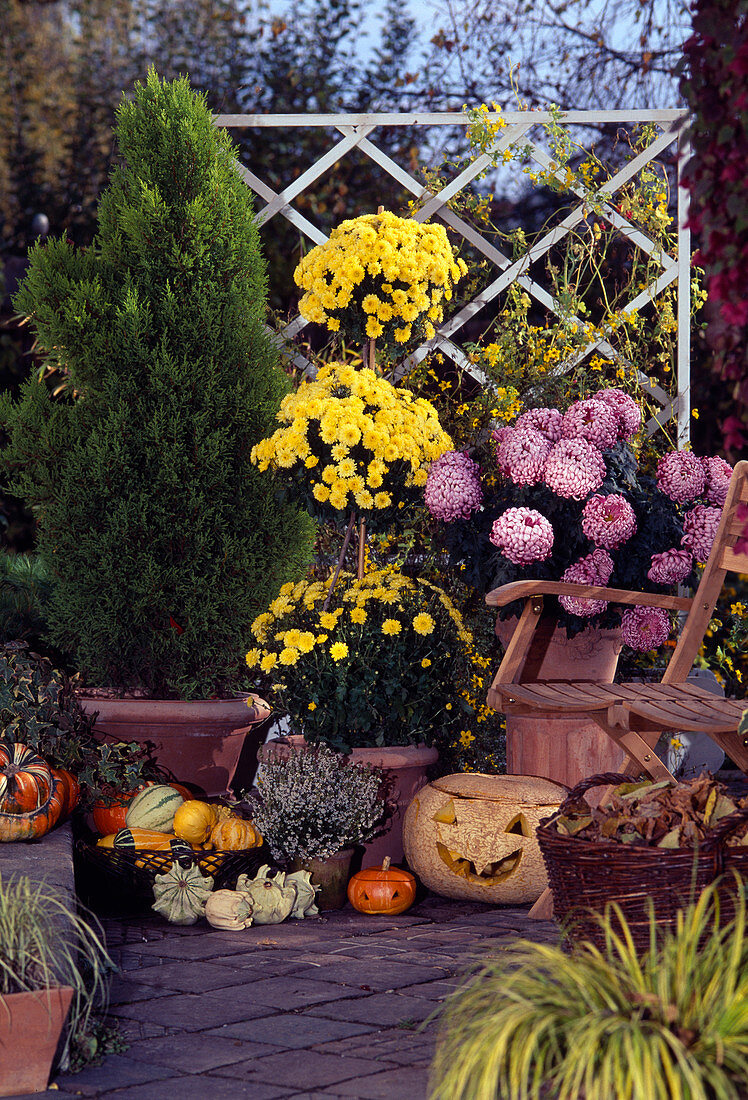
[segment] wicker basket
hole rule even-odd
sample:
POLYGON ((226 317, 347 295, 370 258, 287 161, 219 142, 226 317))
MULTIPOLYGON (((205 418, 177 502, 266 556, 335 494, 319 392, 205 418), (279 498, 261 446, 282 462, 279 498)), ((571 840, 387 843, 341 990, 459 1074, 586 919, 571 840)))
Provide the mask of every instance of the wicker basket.
MULTIPOLYGON (((76 844, 76 850, 89 873, 89 880, 97 879, 101 885, 107 883, 119 892, 126 892, 130 898, 153 902, 152 890, 156 875, 170 871, 174 857, 170 851, 130 850, 99 847, 80 838, 76 844)), ((203 874, 213 876, 215 888, 234 888, 238 876, 243 873, 253 876, 262 864, 272 862, 268 847, 264 845, 258 848, 235 851, 205 851, 195 852, 197 864, 203 874)))
MULTIPOLYGON (((744 846, 726 847, 726 840, 735 829, 748 820, 748 810, 741 810, 723 819, 699 849, 665 849, 587 840, 560 835, 551 824, 571 807, 572 803, 593 787, 630 781, 631 777, 615 773, 603 773, 585 779, 574 788, 557 811, 538 825, 537 836, 552 891, 555 917, 566 925, 571 942, 590 940, 602 949, 605 937, 594 915, 603 913, 607 902, 617 902, 630 927, 637 950, 644 951, 649 948, 649 910, 652 903, 658 927, 665 929, 674 925, 677 914, 709 884, 725 872, 735 870, 748 880, 748 849, 744 846)), ((734 878, 727 874, 720 891, 721 919, 726 922, 734 913, 734 878)))

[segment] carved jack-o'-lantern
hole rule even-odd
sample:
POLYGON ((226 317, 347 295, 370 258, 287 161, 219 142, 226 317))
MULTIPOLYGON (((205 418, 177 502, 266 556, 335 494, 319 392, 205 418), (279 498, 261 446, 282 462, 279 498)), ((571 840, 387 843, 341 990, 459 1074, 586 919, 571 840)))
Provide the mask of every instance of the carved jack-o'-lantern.
POLYGON ((555 810, 568 793, 563 786, 542 778, 531 776, 458 773, 440 778, 422 788, 412 800, 406 812, 403 825, 403 842, 408 864, 428 889, 440 895, 503 904, 523 904, 536 901, 548 883, 535 832, 538 822, 555 810))

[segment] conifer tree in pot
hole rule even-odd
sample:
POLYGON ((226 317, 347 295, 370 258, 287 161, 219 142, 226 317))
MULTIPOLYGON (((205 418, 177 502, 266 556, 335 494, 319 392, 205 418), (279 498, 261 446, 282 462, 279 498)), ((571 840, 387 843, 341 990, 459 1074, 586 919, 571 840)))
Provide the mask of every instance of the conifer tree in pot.
MULTIPOLYGON (((62 372, 66 388, 60 398, 37 376, 29 378, 18 401, 0 396, 0 421, 5 429, 2 459, 8 488, 33 506, 38 520, 38 551, 55 582, 49 613, 49 641, 71 657, 86 683, 146 697, 151 709, 167 700, 219 700, 246 689, 245 645, 253 619, 286 581, 297 578, 311 553, 313 529, 308 516, 289 504, 250 462, 251 446, 268 434, 288 384, 263 321, 266 309, 265 266, 253 217, 252 196, 238 173, 229 136, 214 126, 203 97, 192 92, 186 79, 163 83, 153 70, 119 106, 116 133, 121 157, 98 207, 98 233, 90 249, 75 249, 67 239, 52 239, 31 249, 28 274, 13 303, 28 319, 46 363, 62 372)), ((228 720, 230 728, 246 726, 261 714, 241 704, 228 720)), ((101 712, 110 702, 96 699, 95 708, 101 712)))

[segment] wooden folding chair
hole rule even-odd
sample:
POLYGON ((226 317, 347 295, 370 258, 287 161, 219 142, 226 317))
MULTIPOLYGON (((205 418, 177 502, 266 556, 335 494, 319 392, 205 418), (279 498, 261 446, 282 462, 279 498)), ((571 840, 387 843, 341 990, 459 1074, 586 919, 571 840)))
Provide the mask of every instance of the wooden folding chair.
POLYGON ((711 553, 693 599, 552 581, 517 581, 494 590, 486 596, 487 604, 501 608, 521 598, 526 603, 487 696, 488 705, 507 714, 528 715, 544 713, 591 719, 628 754, 623 771, 634 776, 644 772, 658 780, 672 775, 653 750, 662 732, 667 730, 707 732, 741 770, 748 773, 748 737, 737 732, 739 721, 748 701, 721 698, 687 681, 728 572, 748 573, 748 553, 733 550, 746 521, 736 515, 740 504, 748 504, 748 460, 735 467, 711 553), (652 606, 688 612, 678 643, 659 684, 597 682, 592 680, 539 681, 532 671, 538 667, 549 642, 553 626, 543 614, 543 596, 565 595, 607 600, 615 604, 652 606))

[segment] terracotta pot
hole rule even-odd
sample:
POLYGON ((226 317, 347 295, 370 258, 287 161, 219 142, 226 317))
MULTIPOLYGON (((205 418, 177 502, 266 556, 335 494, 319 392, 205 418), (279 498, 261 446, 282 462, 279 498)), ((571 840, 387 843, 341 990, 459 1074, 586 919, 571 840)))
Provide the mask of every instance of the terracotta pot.
POLYGON ((391 799, 394 805, 394 812, 386 832, 365 845, 361 865, 362 869, 381 865, 385 857, 389 857, 392 864, 401 864, 404 858, 403 839, 403 819, 408 806, 415 795, 428 782, 428 768, 438 760, 438 750, 424 745, 411 746, 386 746, 379 748, 354 748, 350 756, 354 762, 371 765, 383 769, 392 780, 391 799))
POLYGON ((54 1057, 73 994, 73 988, 65 986, 51 989, 0 996, 0 1096, 14 1096, 46 1091, 54 1057))
MULTIPOLYGON (((506 715, 506 741, 507 773, 518 775, 536 775, 571 787, 587 776, 602 772, 620 772, 626 755, 593 721, 537 714, 529 716, 506 715)), ((613 681, 622 644, 620 630, 600 630, 588 628, 572 639, 567 637, 565 628, 556 626, 544 657, 533 674, 540 680, 590 680, 613 681)), ((508 643, 518 620, 497 621, 496 634, 505 647, 508 643)))
POLYGON ((197 787, 208 796, 219 796, 228 793, 246 740, 254 739, 254 758, 264 735, 259 726, 269 717, 271 708, 256 695, 200 701, 137 699, 107 699, 78 695, 78 701, 87 713, 97 712, 95 733, 120 741, 152 742, 158 764, 171 771, 175 779, 197 787))
POLYGON ((291 861, 291 871, 305 870, 311 872, 311 883, 320 887, 315 903, 320 911, 339 909, 345 905, 347 898, 347 885, 349 880, 351 863, 354 853, 354 848, 339 851, 326 859, 300 859, 291 861))

